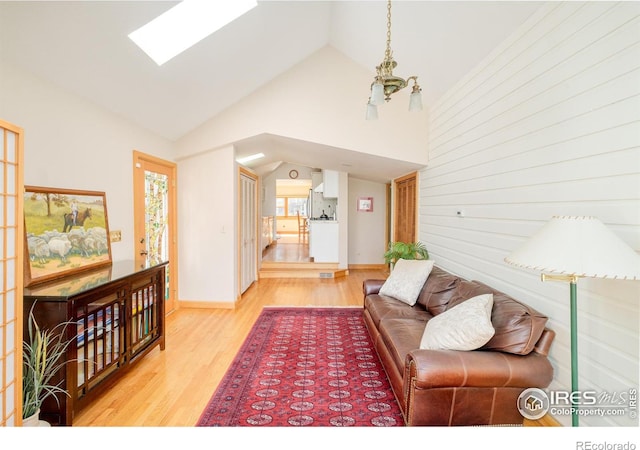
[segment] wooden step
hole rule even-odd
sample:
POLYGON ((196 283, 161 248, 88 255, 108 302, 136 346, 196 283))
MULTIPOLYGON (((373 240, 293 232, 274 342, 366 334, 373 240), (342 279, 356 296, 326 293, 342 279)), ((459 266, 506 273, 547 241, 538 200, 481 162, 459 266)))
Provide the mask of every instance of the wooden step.
POLYGON ((337 263, 320 263, 298 262, 263 262, 261 269, 259 273, 259 278, 336 278, 348 275, 348 269, 339 269, 337 263))

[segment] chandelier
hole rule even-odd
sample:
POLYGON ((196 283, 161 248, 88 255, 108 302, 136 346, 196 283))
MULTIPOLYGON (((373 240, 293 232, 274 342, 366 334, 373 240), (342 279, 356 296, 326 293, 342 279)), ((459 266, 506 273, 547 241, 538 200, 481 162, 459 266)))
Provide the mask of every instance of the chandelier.
POLYGON ((391 95, 406 87, 411 82, 413 82, 412 94, 410 94, 409 111, 422 110, 421 89, 417 82, 417 76, 411 76, 406 79, 401 78, 393 75, 393 69, 398 65, 393 58, 391 47, 391 0, 388 0, 387 9, 387 37, 385 55, 384 59, 380 65, 376 66, 376 76, 371 86, 371 93, 367 105, 366 120, 374 120, 378 118, 377 111, 377 106, 384 104, 385 101, 390 101, 391 95))

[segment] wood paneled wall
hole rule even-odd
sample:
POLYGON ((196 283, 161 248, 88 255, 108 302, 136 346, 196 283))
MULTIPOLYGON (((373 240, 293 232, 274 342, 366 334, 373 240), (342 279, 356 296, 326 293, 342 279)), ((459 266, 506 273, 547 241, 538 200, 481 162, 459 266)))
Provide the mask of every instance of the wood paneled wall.
MULTIPOLYGON (((550 317, 549 326, 558 333, 550 355, 556 372, 551 388, 570 390, 569 286, 565 283, 542 283, 538 273, 521 270, 506 264, 503 259, 555 215, 596 215, 635 250, 640 250, 640 23, 640 4, 636 2, 551 2, 543 5, 526 23, 454 87, 430 112, 429 166, 421 172, 419 236, 438 265, 468 278, 481 280, 528 303, 550 317)), ((580 388, 623 394, 638 387, 640 282, 582 279, 578 284, 580 388)), ((618 417, 583 417, 581 425, 638 425, 638 420, 626 415, 618 417)), ((563 425, 570 424, 570 416, 558 416, 563 425)))

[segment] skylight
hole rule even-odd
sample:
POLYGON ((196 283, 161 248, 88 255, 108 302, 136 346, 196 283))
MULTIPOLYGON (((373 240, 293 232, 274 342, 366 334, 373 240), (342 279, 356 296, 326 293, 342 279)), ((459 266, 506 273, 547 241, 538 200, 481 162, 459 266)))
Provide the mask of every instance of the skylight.
POLYGON ((257 6, 257 0, 183 0, 183 1, 135 31, 129 34, 129 38, 135 42, 139 47, 159 65, 163 64, 208 36, 257 6))

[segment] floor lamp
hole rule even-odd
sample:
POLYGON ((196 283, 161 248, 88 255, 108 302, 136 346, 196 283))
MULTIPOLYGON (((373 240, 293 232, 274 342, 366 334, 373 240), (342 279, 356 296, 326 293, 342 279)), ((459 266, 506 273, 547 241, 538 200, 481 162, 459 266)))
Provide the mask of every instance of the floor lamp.
MULTIPOLYGON (((577 280, 582 277, 640 280, 640 256, 597 218, 588 216, 555 216, 518 249, 505 258, 506 262, 513 265, 542 272, 542 280, 564 281, 570 283, 571 370, 571 392, 578 392, 577 280)), ((574 403, 572 407, 572 426, 580 426, 577 410, 578 405, 574 403)))

